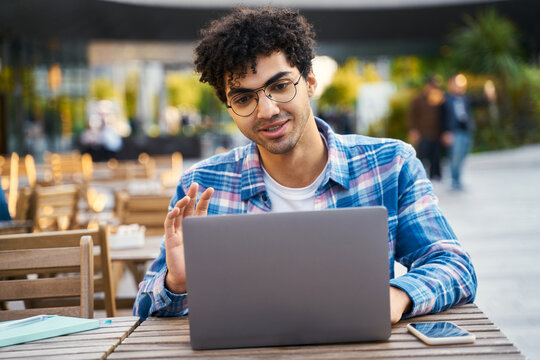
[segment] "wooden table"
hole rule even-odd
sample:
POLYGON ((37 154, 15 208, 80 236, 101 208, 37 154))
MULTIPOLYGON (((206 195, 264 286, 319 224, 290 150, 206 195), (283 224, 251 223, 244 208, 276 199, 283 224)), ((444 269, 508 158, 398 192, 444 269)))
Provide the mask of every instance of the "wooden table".
POLYGON ((190 348, 189 325, 187 318, 149 318, 138 327, 109 355, 108 359, 160 359, 183 358, 256 359, 286 358, 291 359, 374 359, 378 358, 393 359, 411 358, 432 359, 526 359, 520 352, 476 305, 464 305, 439 314, 425 316, 403 321, 393 326, 390 341, 378 342, 305 346, 297 346, 195 351, 190 348), (475 344, 427 346, 406 331, 405 325, 409 322, 425 322, 427 321, 452 321, 475 334, 476 338, 475 344))
POLYGON ((113 276, 115 285, 115 289, 122 276, 125 267, 131 272, 137 285, 141 282, 146 272, 148 262, 154 260, 159 254, 162 236, 147 236, 143 247, 122 249, 110 249, 110 255, 113 268, 113 276))
POLYGON ((111 324, 102 324, 100 328, 93 330, 77 333, 31 342, 15 345, 0 348, 0 359, 60 359, 78 360, 85 359, 105 359, 109 354, 113 352, 117 345, 129 335, 139 323, 139 317, 124 317, 108 318, 112 320, 111 324))
POLYGON ((111 249, 110 251, 111 261, 151 261, 155 259, 159 254, 160 247, 162 236, 146 236, 145 239, 144 246, 140 247, 120 249, 111 249))

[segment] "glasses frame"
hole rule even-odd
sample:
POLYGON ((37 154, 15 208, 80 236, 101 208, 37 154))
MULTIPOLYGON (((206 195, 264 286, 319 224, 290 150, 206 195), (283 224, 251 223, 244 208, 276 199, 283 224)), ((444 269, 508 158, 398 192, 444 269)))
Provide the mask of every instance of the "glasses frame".
POLYGON ((262 90, 265 96, 269 99, 275 102, 280 103, 287 103, 293 101, 297 94, 297 86, 303 76, 304 71, 301 71, 299 77, 297 81, 292 83, 294 87, 295 92, 293 96, 290 100, 286 101, 279 101, 269 96, 266 91, 267 88, 275 84, 276 82, 281 81, 281 78, 271 83, 261 87, 251 90, 242 93, 249 93, 253 92, 256 96, 256 101, 257 105, 254 108, 252 112, 246 115, 242 115, 237 113, 228 102, 226 105, 226 107, 231 109, 235 114, 241 117, 248 117, 252 115, 256 110, 258 106, 260 97, 259 97, 258 93, 262 90))

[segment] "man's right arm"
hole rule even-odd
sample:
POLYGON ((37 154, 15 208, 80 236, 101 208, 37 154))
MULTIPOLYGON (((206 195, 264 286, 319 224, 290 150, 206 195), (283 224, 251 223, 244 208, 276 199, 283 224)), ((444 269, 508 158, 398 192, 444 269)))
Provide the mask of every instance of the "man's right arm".
POLYGON ((139 285, 139 290, 135 302, 133 310, 133 314, 145 319, 149 316, 183 316, 187 314, 187 303, 186 294, 174 294, 165 287, 165 277, 167 273, 166 256, 166 252, 164 242, 162 241, 159 257, 152 263, 143 280, 139 285))
MULTIPOLYGON (((213 193, 213 188, 205 189, 196 205, 198 183, 192 183, 186 195, 181 198, 168 213, 164 223, 164 238, 162 242, 159 257, 154 261, 140 285, 133 312, 144 319, 149 316, 182 316, 187 314, 185 262, 184 255, 182 224, 184 217, 191 216, 206 216, 210 199, 213 193)), ((179 198, 178 193, 171 203, 175 202, 179 198)))

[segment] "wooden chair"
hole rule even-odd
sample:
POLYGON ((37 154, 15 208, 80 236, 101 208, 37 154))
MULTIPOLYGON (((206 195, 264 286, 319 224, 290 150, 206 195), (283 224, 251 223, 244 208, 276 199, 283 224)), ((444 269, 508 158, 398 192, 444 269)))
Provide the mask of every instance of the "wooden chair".
POLYGON ((69 184, 67 185, 58 185, 41 187, 37 186, 34 192, 32 201, 33 203, 30 209, 30 218, 34 223, 34 227, 36 231, 48 231, 73 229, 77 227, 76 221, 78 210, 78 204, 80 196, 80 185, 69 184))
POLYGON ((33 228, 33 222, 29 220, 12 220, 8 221, 0 221, 0 235, 15 234, 24 233, 28 233, 32 232, 33 228))
POLYGON ((93 290, 93 244, 91 236, 84 236, 80 238, 78 246, 57 248, 57 247, 50 248, 44 245, 41 238, 36 238, 32 241, 18 242, 13 243, 9 246, 3 244, 0 253, 0 278, 9 279, 0 281, 0 301, 8 301, 51 298, 62 298, 68 296, 80 296, 79 305, 71 307, 66 306, 18 310, 0 310, 0 321, 18 319, 39 314, 54 314, 89 318, 93 318, 93 290), (69 269, 77 274, 70 276, 54 278, 39 278, 35 279, 26 277, 27 274, 38 274, 46 272, 55 272, 59 269, 69 269), (8 280, 14 276, 15 280, 8 280))
POLYGON ((25 187, 20 189, 19 194, 17 199, 15 215, 13 218, 14 220, 23 221, 30 221, 33 225, 33 220, 35 208, 35 194, 34 189, 29 188, 25 187))
POLYGON ((36 168, 33 156, 27 154, 24 158, 20 158, 18 154, 14 152, 8 157, 0 156, 0 175, 2 178, 2 187, 7 194, 8 207, 11 215, 15 218, 16 212, 16 205, 19 193, 19 188, 21 185, 21 179, 26 178, 27 187, 34 188, 37 181, 36 168))
POLYGON ((177 181, 181 173, 183 158, 180 152, 176 152, 171 155, 163 155, 151 156, 144 152, 143 152, 138 155, 137 161, 126 161, 128 160, 118 161, 117 159, 113 158, 107 161, 107 168, 109 171, 110 175, 107 179, 116 180, 125 180, 130 181, 138 179, 143 179, 152 180, 162 176, 164 169, 171 169, 168 171, 175 174, 175 181, 177 181))
POLYGON ((135 223, 146 226, 146 235, 163 235, 163 224, 168 211, 168 207, 171 197, 168 195, 136 195, 130 194, 126 191, 122 190, 115 192, 115 212, 120 224, 130 225, 135 223))
POLYGON ((106 165, 109 175, 106 180, 110 180, 129 181, 136 179, 148 179, 152 175, 152 171, 151 164, 147 165, 143 164, 138 159, 137 161, 127 160, 118 161, 117 159, 113 158, 107 161, 106 165))
POLYGON ((57 153, 45 152, 44 159, 45 164, 49 167, 46 177, 51 180, 56 184, 69 183, 80 183, 84 181, 89 177, 91 178, 91 174, 92 168, 89 168, 87 158, 85 160, 78 150, 66 153, 57 153))
MULTIPOLYGON (((112 317, 116 316, 115 287, 113 283, 109 244, 109 227, 105 224, 100 224, 98 229, 73 230, 22 234, 4 235, 0 237, 0 251, 14 248, 25 249, 35 247, 37 242, 45 247, 53 248, 72 247, 77 245, 82 236, 89 236, 93 239, 93 243, 97 248, 93 259, 94 267, 94 287, 96 293, 104 292, 104 306, 108 317, 112 317)), ((96 300, 96 308, 101 308, 101 301, 96 300)))

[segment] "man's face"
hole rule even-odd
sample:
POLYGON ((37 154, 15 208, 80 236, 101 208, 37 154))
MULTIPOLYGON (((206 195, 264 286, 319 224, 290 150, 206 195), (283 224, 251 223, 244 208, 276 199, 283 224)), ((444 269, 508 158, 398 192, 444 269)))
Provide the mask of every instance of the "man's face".
MULTIPOLYGON (((296 82, 301 77, 296 87, 296 95, 290 102, 284 103, 275 102, 267 97, 261 89, 257 93, 259 99, 257 107, 251 115, 244 117, 238 115, 229 108, 229 113, 242 133, 257 144, 261 152, 266 151, 273 154, 284 154, 292 151, 301 139, 309 119, 313 117, 308 98, 313 95, 316 87, 315 77, 311 71, 308 75, 307 80, 301 76, 300 70, 290 65, 283 53, 277 52, 269 56, 261 56, 257 57, 256 74, 249 71, 245 77, 239 78, 232 85, 226 80, 226 88, 227 100, 230 105, 232 97, 240 91, 257 89, 276 81, 287 79, 296 82)), ((228 80, 228 73, 224 78, 228 80)))

